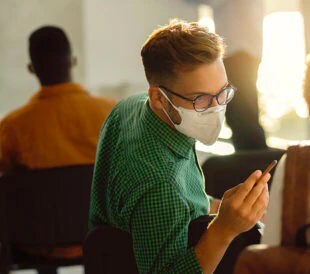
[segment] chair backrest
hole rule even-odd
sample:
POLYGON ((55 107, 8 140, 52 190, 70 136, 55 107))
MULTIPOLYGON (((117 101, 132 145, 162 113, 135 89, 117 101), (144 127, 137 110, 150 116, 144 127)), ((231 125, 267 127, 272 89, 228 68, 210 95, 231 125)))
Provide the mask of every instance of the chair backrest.
POLYGON ((0 191, 3 194, 2 209, 1 217, 6 225, 8 242, 12 244, 27 245, 53 246, 66 245, 74 243, 82 243, 87 231, 87 224, 89 204, 89 199, 93 169, 93 165, 76 166, 28 171, 24 171, 14 174, 8 174, 0 177, 0 191))
POLYGON ((206 160, 202 167, 203 172, 205 177, 206 187, 206 192, 211 195, 217 198, 222 198, 225 191, 244 181, 254 170, 259 169, 264 170, 272 160, 279 160, 285 151, 279 150, 275 150, 267 149, 269 150, 247 151, 241 152, 237 152, 231 155, 223 156, 213 156, 206 160))
POLYGON ((85 274, 101 274, 124 273, 133 274, 138 273, 137 267, 135 261, 132 245, 132 240, 130 234, 113 227, 106 225, 102 225, 95 228, 88 233, 84 242, 83 249, 85 274))
POLYGON ((269 274, 273 273, 294 274, 302 274, 310 273, 310 244, 307 238, 307 233, 310 229, 310 146, 293 146, 288 149, 286 161, 285 176, 283 192, 282 217, 282 225, 281 246, 270 247, 265 245, 252 246, 243 252, 238 260, 235 271, 236 274, 253 274, 264 273, 269 274))
POLYGON ((297 238, 301 238, 301 233, 303 229, 310 226, 310 146, 290 146, 287 153, 284 184, 283 193, 282 218, 282 234, 281 245, 285 246, 290 245, 298 245, 297 238))

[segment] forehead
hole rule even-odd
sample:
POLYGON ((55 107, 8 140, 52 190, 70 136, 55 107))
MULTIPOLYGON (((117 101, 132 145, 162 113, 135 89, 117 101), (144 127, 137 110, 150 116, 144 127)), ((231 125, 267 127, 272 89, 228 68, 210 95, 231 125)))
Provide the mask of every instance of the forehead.
POLYGON ((225 69, 223 62, 221 58, 220 58, 209 64, 203 64, 196 67, 190 71, 179 72, 176 79, 171 86, 174 90, 183 95, 187 96, 204 93, 217 94, 220 89, 227 83, 227 77, 225 69))

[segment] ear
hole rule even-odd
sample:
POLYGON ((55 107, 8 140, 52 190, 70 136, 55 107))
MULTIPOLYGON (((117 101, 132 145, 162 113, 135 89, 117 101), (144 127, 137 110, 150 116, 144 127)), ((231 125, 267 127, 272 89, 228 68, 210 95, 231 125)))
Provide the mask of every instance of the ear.
POLYGON ((71 67, 73 67, 77 65, 78 61, 77 62, 77 57, 75 56, 74 55, 71 59, 71 67))
POLYGON ((35 74, 35 71, 33 66, 30 62, 27 66, 29 72, 33 74, 35 74))
POLYGON ((164 107, 166 103, 166 99, 162 94, 158 87, 152 86, 151 86, 148 91, 149 99, 150 103, 152 107, 153 108, 157 110, 162 110, 164 107))

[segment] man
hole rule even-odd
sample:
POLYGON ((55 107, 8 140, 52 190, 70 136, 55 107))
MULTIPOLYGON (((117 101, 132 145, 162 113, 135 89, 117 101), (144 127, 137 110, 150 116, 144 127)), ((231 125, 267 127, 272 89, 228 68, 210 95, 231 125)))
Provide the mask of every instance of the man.
POLYGON ((36 75, 40 82, 42 88, 30 100, 27 104, 11 113, 0 122, 0 171, 12 171, 22 166, 32 169, 45 168, 94 163, 97 141, 101 126, 116 102, 106 98, 97 98, 92 96, 81 86, 72 82, 71 69, 76 63, 76 59, 72 56, 70 43, 64 31, 54 26, 47 26, 38 29, 32 33, 29 39, 29 51, 31 62, 28 66, 30 72, 36 75))
POLYGON ((210 200, 216 213, 216 202, 204 192, 204 179, 195 154, 195 138, 209 145, 215 142, 221 128, 226 105, 232 98, 234 89, 228 82, 222 60, 223 50, 223 43, 221 38, 195 23, 190 23, 174 20, 168 25, 155 30, 144 44, 141 53, 149 88, 148 95, 138 95, 123 101, 116 106, 107 120, 102 130, 98 148, 91 196, 90 227, 105 223, 131 233, 135 258, 140 273, 212 273, 232 240, 240 233, 250 229, 263 215, 268 202, 268 192, 266 185, 270 175, 266 176, 252 189, 261 174, 260 170, 255 172, 246 181, 225 193, 218 214, 194 248, 187 248, 188 226, 191 221, 210 212, 210 200))
MULTIPOLYGON (((93 164, 95 160, 95 154, 100 128, 114 105, 114 100, 92 96, 81 86, 72 82, 71 69, 76 63, 76 59, 72 57, 70 42, 62 29, 52 26, 47 26, 38 29, 32 33, 29 39, 29 51, 31 62, 28 67, 30 72, 36 75, 40 82, 41 88, 31 99, 28 103, 5 117, 0 124, 0 172, 15 171, 22 167, 32 169, 59 167, 72 165, 93 164)), ((83 253, 80 245, 50 249, 40 248, 23 248, 27 253, 60 257, 80 257, 83 253)), ((55 269, 39 269, 39 274, 56 273, 55 269)))

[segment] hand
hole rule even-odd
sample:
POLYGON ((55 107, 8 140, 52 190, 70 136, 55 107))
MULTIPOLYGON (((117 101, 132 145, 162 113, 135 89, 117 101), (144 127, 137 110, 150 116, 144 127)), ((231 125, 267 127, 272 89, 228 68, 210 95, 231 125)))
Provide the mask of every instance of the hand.
POLYGON ((262 172, 258 170, 251 174, 245 182, 225 192, 220 206, 218 215, 210 225, 215 227, 228 238, 233 238, 243 232, 247 231, 253 227, 259 219, 260 220, 265 213, 269 200, 268 186, 267 183, 271 177, 269 173, 259 180, 262 172))

